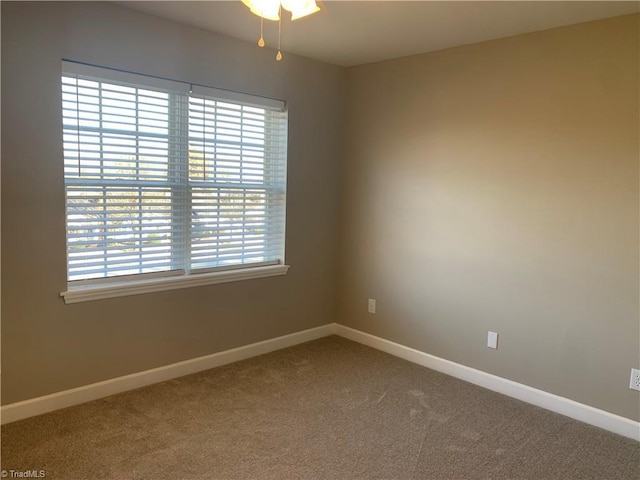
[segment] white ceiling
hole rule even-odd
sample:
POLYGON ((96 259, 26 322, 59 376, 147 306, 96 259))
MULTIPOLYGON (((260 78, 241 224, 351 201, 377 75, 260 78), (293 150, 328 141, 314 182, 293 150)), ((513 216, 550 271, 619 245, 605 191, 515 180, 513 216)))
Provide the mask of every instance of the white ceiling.
MULTIPOLYGON (((432 51, 540 30, 632 13, 640 11, 640 1, 364 1, 325 1, 321 3, 322 11, 294 22, 285 17, 282 26, 282 50, 336 65, 349 66, 432 51)), ((123 6, 247 41, 256 42, 259 36, 260 22, 240 1, 137 1, 115 2, 123 6)), ((268 47, 277 47, 277 22, 265 21, 264 37, 268 47)))

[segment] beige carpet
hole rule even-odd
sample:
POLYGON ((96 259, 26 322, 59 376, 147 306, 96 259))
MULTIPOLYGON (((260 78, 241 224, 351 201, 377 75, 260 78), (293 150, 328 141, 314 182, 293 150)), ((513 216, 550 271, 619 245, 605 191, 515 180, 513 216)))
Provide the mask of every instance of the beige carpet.
POLYGON ((640 479, 640 443, 520 402, 415 365, 338 337, 329 337, 267 355, 7 425, 2 428, 2 469, 46 471, 46 479, 190 480, 205 479, 640 479))

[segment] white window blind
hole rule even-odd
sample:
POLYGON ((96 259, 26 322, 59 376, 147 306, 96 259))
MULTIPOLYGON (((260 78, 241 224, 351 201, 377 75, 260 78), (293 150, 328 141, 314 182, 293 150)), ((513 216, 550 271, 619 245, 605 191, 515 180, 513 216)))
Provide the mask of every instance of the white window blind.
POLYGON ((285 211, 286 207, 287 115, 283 102, 116 71, 63 61, 62 102, 65 185, 66 193, 68 278, 69 282, 90 283, 132 275, 165 276, 284 263, 285 211))

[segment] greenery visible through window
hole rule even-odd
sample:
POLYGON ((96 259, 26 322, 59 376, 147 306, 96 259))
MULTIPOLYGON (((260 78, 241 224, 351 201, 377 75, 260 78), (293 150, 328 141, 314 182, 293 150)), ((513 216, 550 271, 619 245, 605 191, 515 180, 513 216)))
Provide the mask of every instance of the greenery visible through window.
POLYGON ((67 225, 68 281, 91 280, 141 274, 168 275, 283 263, 285 217, 287 116, 283 105, 261 105, 260 98, 231 94, 201 87, 197 90, 192 86, 64 62, 62 79, 62 106, 67 225))

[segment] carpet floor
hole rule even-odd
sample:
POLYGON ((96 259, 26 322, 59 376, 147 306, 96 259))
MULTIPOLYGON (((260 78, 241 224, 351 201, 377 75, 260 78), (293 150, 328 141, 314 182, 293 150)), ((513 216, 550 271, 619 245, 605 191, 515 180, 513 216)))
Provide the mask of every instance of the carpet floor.
POLYGON ((81 480, 314 479, 640 479, 640 443, 524 403, 413 364, 339 337, 332 336, 269 354, 2 426, 2 469, 9 471, 43 470, 47 479, 81 480))

